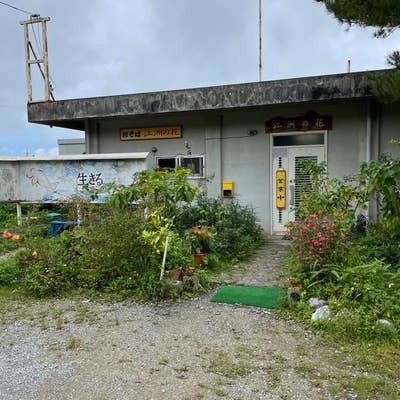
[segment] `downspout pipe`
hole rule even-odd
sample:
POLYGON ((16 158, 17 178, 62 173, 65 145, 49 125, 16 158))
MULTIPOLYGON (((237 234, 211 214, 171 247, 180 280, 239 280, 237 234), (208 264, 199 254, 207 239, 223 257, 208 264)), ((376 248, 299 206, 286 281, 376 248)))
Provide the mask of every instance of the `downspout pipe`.
POLYGON ((367 110, 366 131, 366 147, 365 160, 367 163, 371 161, 372 138, 372 119, 371 104, 369 101, 367 104, 367 110))
MULTIPOLYGON (((371 103, 372 102, 368 101, 367 106, 366 120, 365 147, 365 162, 368 163, 371 161, 372 141, 372 110, 371 103)), ((366 210, 367 217, 370 219, 372 217, 370 207, 370 202, 368 201, 366 205, 367 209, 366 210)))

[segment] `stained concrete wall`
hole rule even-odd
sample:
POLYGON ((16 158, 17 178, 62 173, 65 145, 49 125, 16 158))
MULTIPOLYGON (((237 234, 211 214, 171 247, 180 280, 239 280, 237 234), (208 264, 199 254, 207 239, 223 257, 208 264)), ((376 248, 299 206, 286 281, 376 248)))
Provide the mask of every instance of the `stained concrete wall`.
POLYGON ((85 139, 60 139, 57 141, 58 147, 58 154, 61 155, 85 154, 86 150, 86 148, 85 139))
POLYGON ((100 190, 105 184, 112 183, 119 185, 126 185, 131 184, 134 178, 134 174, 150 167, 147 161, 148 153, 132 154, 77 156, 41 157, 0 157, 0 202, 53 202, 64 201, 71 196, 75 198, 89 198, 86 188, 100 190))
POLYGON ((400 140, 400 108, 399 104, 392 104, 388 105, 384 105, 382 108, 381 131, 380 142, 380 149, 381 153, 389 154, 393 157, 400 157, 400 147, 389 143, 391 139, 400 140))
MULTIPOLYGON (((232 180, 235 185, 235 199, 254 208, 262 225, 266 231, 270 231, 271 197, 271 162, 270 157, 271 143, 270 136, 264 133, 266 121, 277 116, 288 117, 300 116, 311 110, 323 115, 331 115, 333 119, 333 129, 327 134, 327 155, 329 176, 338 178, 356 173, 360 162, 366 160, 366 138, 368 101, 345 102, 287 105, 268 107, 258 109, 214 112, 183 113, 120 118, 92 121, 87 132, 90 152, 109 153, 150 151, 150 163, 155 165, 155 156, 187 155, 185 143, 189 144, 193 155, 206 155, 206 171, 208 192, 212 196, 219 196, 221 192, 221 184, 223 180, 232 180), (183 125, 183 137, 179 139, 147 140, 124 142, 120 141, 119 130, 124 127, 160 126, 161 125, 183 125), (257 135, 250 135, 249 131, 257 131, 257 135), (153 147, 157 148, 156 154, 151 153, 153 147)), ((381 138, 395 134, 398 119, 395 109, 386 111, 386 116, 380 117, 383 121, 380 126, 388 132, 381 138)), ((372 117, 372 134, 377 128, 376 115, 372 117)))

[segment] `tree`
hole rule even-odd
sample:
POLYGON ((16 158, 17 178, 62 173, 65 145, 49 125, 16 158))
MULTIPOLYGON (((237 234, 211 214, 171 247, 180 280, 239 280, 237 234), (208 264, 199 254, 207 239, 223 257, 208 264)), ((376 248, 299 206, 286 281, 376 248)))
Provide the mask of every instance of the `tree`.
MULTIPOLYGON (((350 26, 355 24, 364 27, 370 26, 376 28, 374 35, 379 38, 385 38, 400 27, 400 0, 314 0, 324 4, 328 11, 334 15, 340 22, 348 24, 350 26)), ((371 76, 372 86, 375 93, 383 102, 393 102, 400 101, 400 51, 395 51, 387 57, 388 64, 394 68, 387 73, 371 76)))

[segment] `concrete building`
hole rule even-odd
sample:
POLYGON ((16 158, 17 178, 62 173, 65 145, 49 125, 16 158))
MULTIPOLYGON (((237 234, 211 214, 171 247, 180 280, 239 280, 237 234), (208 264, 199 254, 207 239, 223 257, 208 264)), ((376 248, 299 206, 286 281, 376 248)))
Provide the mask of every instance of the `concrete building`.
POLYGON ((307 177, 302 173, 301 160, 326 161, 330 177, 340 177, 356 173, 360 162, 376 158, 382 153, 399 152, 388 140, 400 137, 400 104, 382 105, 372 94, 366 72, 352 73, 201 88, 82 99, 76 99, 28 104, 28 118, 30 122, 81 130, 85 132, 87 154, 110 153, 151 152, 153 165, 161 167, 187 166, 193 170, 193 180, 206 185, 211 196, 225 196, 253 206, 264 229, 270 233, 282 232, 287 221, 294 218, 294 207, 299 201, 307 177))
POLYGON ((57 143, 58 145, 58 154, 61 155, 69 155, 82 154, 86 154, 86 148, 85 139, 83 138, 81 138, 76 139, 58 139, 57 143))

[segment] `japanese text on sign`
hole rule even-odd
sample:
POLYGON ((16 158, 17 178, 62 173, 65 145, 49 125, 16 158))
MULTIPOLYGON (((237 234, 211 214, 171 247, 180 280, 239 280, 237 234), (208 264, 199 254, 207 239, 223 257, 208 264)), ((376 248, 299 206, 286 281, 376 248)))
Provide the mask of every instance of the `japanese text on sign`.
POLYGON ((309 113, 302 117, 288 118, 277 117, 266 122, 266 133, 276 133, 281 132, 300 131, 325 130, 332 130, 332 118, 328 116, 321 116, 313 112, 309 113))
POLYGON ((285 209, 286 207, 286 171, 284 170, 277 170, 276 173, 276 208, 281 209, 285 209))
POLYGON ((178 138, 182 137, 182 126, 164 126, 162 127, 133 128, 120 128, 120 137, 121 141, 143 140, 154 139, 169 139, 178 138))
POLYGON ((103 174, 99 173, 93 173, 85 174, 84 172, 80 172, 77 177, 77 182, 78 186, 82 186, 87 185, 90 187, 99 187, 103 185, 103 180, 101 176, 103 174))

